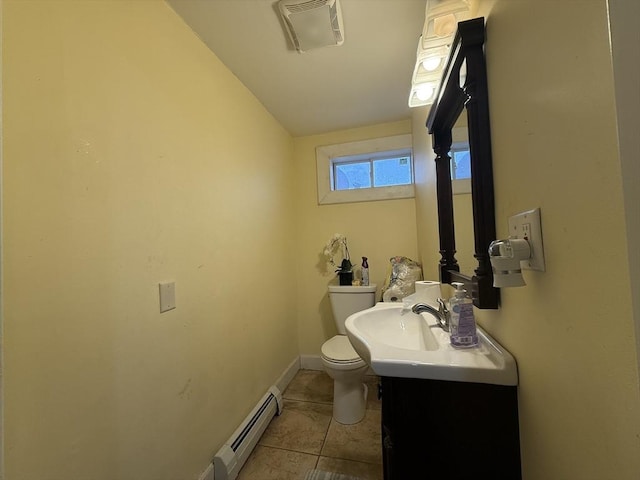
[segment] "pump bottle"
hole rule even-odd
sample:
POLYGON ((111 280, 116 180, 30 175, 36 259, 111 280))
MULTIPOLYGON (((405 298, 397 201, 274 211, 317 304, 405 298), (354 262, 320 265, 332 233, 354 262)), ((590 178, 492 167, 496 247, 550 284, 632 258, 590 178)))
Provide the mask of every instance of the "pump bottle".
POLYGON ((469 348, 477 346, 478 340, 476 329, 476 325, 474 317, 472 300, 468 296, 463 283, 457 282, 451 283, 456 289, 454 296, 450 300, 450 308, 451 312, 450 325, 450 342, 454 347, 461 348, 469 348))

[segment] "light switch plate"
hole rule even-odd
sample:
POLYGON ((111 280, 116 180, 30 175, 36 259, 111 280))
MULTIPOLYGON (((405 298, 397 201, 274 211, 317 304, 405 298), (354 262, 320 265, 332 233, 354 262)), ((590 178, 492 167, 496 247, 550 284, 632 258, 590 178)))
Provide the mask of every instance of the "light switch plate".
POLYGON ((520 266, 525 269, 541 271, 545 271, 545 263, 541 224, 540 207, 532 210, 526 211, 512 216, 508 218, 509 236, 511 238, 525 239, 529 242, 531 249, 531 254, 530 258, 522 261, 520 266))
POLYGON ((159 283, 160 309, 160 314, 165 312, 176 308, 175 295, 175 282, 165 282, 159 283))

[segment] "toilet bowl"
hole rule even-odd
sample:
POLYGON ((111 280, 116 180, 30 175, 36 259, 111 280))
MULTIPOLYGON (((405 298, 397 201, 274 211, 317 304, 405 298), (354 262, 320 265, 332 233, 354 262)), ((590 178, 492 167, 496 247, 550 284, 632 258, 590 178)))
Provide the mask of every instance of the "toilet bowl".
POLYGON ((346 335, 337 335, 323 344, 321 359, 326 372, 334 381, 333 419, 342 424, 351 424, 358 423, 364 416, 366 408, 367 387, 363 382, 368 365, 360 358, 351 345, 346 335))
POLYGON ((367 388, 363 381, 368 365, 359 356, 352 346, 346 334, 344 323, 347 317, 356 312, 372 307, 375 303, 375 297, 376 285, 368 286, 329 286, 329 292, 334 318, 339 333, 324 343, 321 348, 321 358, 325 371, 334 381, 333 419, 342 424, 351 424, 358 423, 364 416, 366 408, 367 388))

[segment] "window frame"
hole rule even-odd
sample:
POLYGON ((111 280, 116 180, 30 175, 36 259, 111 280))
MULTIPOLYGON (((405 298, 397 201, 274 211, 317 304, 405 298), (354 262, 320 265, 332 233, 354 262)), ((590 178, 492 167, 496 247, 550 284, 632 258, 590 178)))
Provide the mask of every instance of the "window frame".
MULTIPOLYGON (((452 144, 450 148, 450 157, 452 162, 453 152, 455 150, 470 150, 468 130, 466 123, 466 117, 462 116, 458 121, 459 123, 462 119, 465 123, 457 126, 452 129, 452 144)), ((453 195, 464 194, 472 194, 471 178, 466 179, 451 179, 452 189, 453 195)))
MULTIPOLYGON (((454 195, 461 194, 471 194, 471 178, 457 179, 451 178, 452 188, 452 192, 454 195)), ((453 157, 454 152, 469 151, 470 155, 470 150, 468 142, 456 142, 452 144, 450 151, 450 162, 453 162, 453 157)), ((452 174, 454 169, 451 169, 452 174)))
POLYGON ((320 146, 316 147, 317 178, 318 188, 318 205, 331 204, 384 200, 400 198, 413 198, 415 194, 415 178, 411 134, 405 134, 340 144, 320 146), (333 190, 333 165, 335 159, 354 158, 367 158, 372 160, 386 157, 389 152, 393 158, 399 152, 409 157, 411 169, 411 183, 407 185, 362 188, 346 190, 333 190))
POLYGON ((369 180, 372 187, 362 187, 357 189, 370 188, 383 188, 389 186, 394 186, 409 185, 414 183, 414 174, 412 166, 412 153, 410 149, 397 150, 346 156, 338 157, 334 157, 330 159, 331 169, 330 175, 331 181, 331 187, 333 191, 342 191, 350 189, 338 189, 336 183, 336 170, 340 165, 369 164, 369 180), (410 182, 397 185, 391 185, 375 186, 375 180, 376 176, 375 163, 380 161, 389 160, 400 159, 408 157, 410 173, 410 182))

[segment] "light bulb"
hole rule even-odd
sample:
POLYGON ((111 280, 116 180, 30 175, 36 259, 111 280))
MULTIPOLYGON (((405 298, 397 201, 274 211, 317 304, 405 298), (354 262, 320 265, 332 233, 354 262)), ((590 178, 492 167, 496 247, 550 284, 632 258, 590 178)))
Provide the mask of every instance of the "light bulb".
POLYGON ((422 84, 417 87, 415 93, 419 100, 424 101, 429 100, 432 96, 434 92, 434 89, 432 85, 428 84, 422 84))
POLYGON ((429 71, 433 71, 435 70, 440 66, 441 62, 441 58, 439 57, 433 57, 433 56, 427 58, 423 60, 422 64, 425 70, 429 71))

